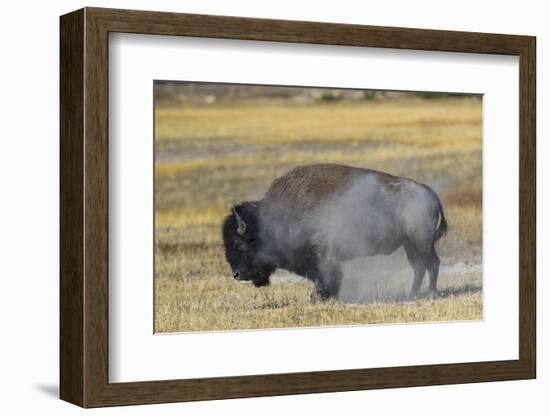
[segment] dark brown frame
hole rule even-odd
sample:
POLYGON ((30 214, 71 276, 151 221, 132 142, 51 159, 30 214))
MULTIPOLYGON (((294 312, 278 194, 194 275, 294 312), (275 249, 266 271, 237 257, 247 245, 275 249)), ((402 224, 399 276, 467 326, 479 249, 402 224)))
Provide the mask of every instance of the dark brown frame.
POLYGON ((536 233, 535 120, 536 92, 535 85, 536 39, 529 36, 444 31, 262 19, 91 8, 85 8, 60 17, 60 56, 61 74, 60 109, 61 113, 60 220, 60 398, 80 406, 89 407, 344 391, 536 378, 536 278, 535 273, 536 233), (108 373, 108 37, 109 32, 118 32, 288 42, 512 55, 519 56, 520 74, 520 139, 518 145, 520 156, 520 186, 519 353, 517 360, 347 370, 127 383, 109 383, 108 373))

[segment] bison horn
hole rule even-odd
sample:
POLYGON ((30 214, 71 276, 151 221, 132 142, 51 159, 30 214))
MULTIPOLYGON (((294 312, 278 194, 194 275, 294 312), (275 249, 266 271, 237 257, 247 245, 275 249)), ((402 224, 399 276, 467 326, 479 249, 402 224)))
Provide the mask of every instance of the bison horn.
POLYGON ((237 228, 237 233, 240 235, 244 235, 246 231, 247 227, 247 226, 240 214, 238 212, 236 208, 233 208, 232 211, 234 215, 237 222, 238 227, 237 228))

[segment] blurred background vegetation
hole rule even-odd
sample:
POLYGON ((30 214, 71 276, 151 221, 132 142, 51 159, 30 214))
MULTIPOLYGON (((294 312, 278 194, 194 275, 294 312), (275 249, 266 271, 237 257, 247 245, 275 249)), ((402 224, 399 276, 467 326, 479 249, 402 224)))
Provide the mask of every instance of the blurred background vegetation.
POLYGON ((424 99, 442 99, 456 97, 473 97, 469 94, 465 94, 441 92, 410 92, 379 90, 365 90, 322 88, 287 87, 209 83, 191 83, 175 81, 155 81, 155 103, 160 106, 181 105, 211 105, 217 103, 230 103, 247 102, 261 103, 310 104, 322 102, 332 102, 349 103, 365 101, 418 97, 424 99))

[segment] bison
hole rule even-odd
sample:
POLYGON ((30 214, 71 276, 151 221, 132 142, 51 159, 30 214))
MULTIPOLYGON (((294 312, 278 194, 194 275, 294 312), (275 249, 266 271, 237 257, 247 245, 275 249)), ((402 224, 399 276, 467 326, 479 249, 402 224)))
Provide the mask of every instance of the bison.
POLYGON ((414 271, 411 296, 416 297, 426 271, 428 271, 430 294, 436 296, 440 261, 435 249, 435 242, 447 232, 447 224, 440 200, 431 188, 414 180, 369 169, 332 164, 297 166, 274 181, 260 201, 243 202, 233 207, 223 223, 222 231, 226 258, 236 280, 250 281, 257 287, 268 285, 270 276, 277 268, 286 269, 313 281, 316 288, 312 298, 324 300, 337 297, 342 279, 342 263, 355 258, 380 254, 389 255, 402 246, 414 271))

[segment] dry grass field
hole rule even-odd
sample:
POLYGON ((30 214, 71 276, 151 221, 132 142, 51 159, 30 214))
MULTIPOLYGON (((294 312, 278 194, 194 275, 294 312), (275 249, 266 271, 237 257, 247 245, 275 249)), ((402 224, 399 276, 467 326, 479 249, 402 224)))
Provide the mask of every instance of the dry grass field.
POLYGON ((286 103, 275 100, 258 102, 220 102, 204 105, 157 104, 155 118, 155 195, 156 215, 155 286, 155 332, 174 332, 385 323, 482 319, 482 107, 480 97, 441 98, 430 100, 405 96, 389 99, 342 102, 286 103), (332 162, 375 169, 417 180, 430 186, 440 195, 449 225, 449 233, 437 243, 441 264, 439 287, 442 295, 434 301, 422 296, 414 302, 406 301, 413 274, 401 249, 392 255, 360 259, 348 267, 339 301, 311 303, 312 282, 278 271, 269 287, 259 288, 233 280, 223 254, 220 226, 231 205, 244 200, 260 199, 273 179, 295 166, 318 162, 332 162))

